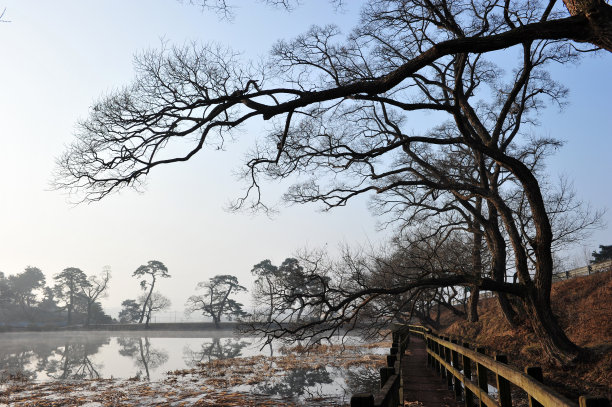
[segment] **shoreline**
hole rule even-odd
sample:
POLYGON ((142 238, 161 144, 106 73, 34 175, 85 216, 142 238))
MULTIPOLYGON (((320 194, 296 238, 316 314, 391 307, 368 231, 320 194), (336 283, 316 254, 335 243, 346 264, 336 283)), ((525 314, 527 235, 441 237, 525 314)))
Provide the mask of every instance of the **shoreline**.
POLYGON ((29 326, 6 326, 0 327, 0 333, 29 332, 43 332, 88 331, 106 331, 110 332, 117 331, 140 331, 144 332, 159 331, 214 331, 218 332, 229 331, 235 332, 241 323, 235 322, 225 322, 221 323, 219 329, 211 322, 199 322, 197 323, 150 323, 148 327, 143 324, 93 324, 88 326, 82 325, 58 326, 51 325, 29 326))

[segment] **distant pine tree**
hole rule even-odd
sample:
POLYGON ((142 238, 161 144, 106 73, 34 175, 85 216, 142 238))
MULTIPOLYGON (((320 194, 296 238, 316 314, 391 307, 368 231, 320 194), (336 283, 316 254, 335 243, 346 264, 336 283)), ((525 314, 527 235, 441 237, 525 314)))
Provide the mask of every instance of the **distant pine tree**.
POLYGON ((599 245, 599 253, 595 251, 592 252, 593 261, 592 259, 590 263, 597 263, 602 262, 608 260, 612 260, 612 245, 599 245))

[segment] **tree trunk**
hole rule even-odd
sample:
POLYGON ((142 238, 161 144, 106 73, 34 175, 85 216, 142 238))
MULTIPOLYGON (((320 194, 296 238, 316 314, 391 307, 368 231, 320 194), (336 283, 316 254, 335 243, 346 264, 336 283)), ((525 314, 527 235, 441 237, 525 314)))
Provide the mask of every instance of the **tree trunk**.
MULTIPOLYGON (((492 272, 492 276, 495 281, 501 282, 505 282, 506 278, 506 257, 507 255, 505 238, 501 235, 499 227, 499 215, 495 206, 491 202, 487 202, 489 217, 489 222, 486 231, 486 238, 488 247, 492 257, 491 262, 492 272)), ((513 309, 506 294, 502 293, 498 293, 497 298, 504 317, 506 321, 512 328, 516 328, 516 314, 513 309)))
POLYGON ((605 50, 612 51, 612 7, 602 0, 563 0, 564 4, 572 16, 584 15, 587 19, 592 33, 589 42, 605 50))
POLYGON ((497 296, 498 302, 500 306, 502 313, 504 316, 507 323, 513 328, 517 328, 516 318, 516 314, 506 294, 497 292, 497 296))
POLYGON ((146 312, 146 308, 148 304, 154 288, 155 280, 156 282, 155 276, 153 276, 151 287, 147 296, 143 304, 143 309, 142 307, 141 315, 138 323, 142 323, 144 319, 146 312))
POLYGON ((524 163, 509 157, 500 157, 506 161, 506 167, 514 173, 521 182, 531 209, 531 216, 535 230, 535 237, 531 240, 535 259, 535 275, 532 281, 529 272, 528 257, 519 232, 512 216, 512 212, 501 199, 495 199, 495 205, 504 223, 514 250, 516 271, 520 282, 525 288, 525 295, 523 299, 529 322, 542 344, 546 353, 556 364, 564 366, 573 362, 581 354, 581 349, 568 339, 551 310, 550 294, 552 283, 552 276, 553 264, 551 247, 553 235, 552 230, 538 181, 524 163))
POLYGON ((151 379, 150 378, 150 374, 148 364, 148 360, 149 350, 147 345, 146 348, 146 352, 145 352, 142 341, 142 337, 140 338, 139 339, 139 347, 141 359, 144 369, 145 367, 145 372, 147 380, 151 379))
POLYGON ((212 315, 214 324, 217 329, 220 329, 220 322, 219 318, 215 315, 214 314, 212 315))
POLYGON ((474 286, 470 286, 471 292, 467 304, 467 320, 470 322, 477 322, 479 318, 477 309, 479 300, 479 290, 478 286, 472 285, 474 286))
MULTIPOLYGON (((478 220, 474 218, 472 222, 473 237, 472 254, 472 272, 477 277, 482 277, 482 246, 483 234, 478 220)), ((470 322, 477 322, 479 318, 478 315, 479 288, 474 284, 471 288, 471 294, 468 300, 467 309, 467 320, 470 322)), ((482 198, 478 197, 476 204, 476 210, 480 213, 482 209, 482 198)))
POLYGON ((145 328, 149 328, 149 324, 151 317, 152 311, 150 308, 146 313, 146 317, 145 328))
POLYGON ((524 302, 530 324, 534 332, 537 336, 545 351, 557 365, 565 366, 570 365, 575 362, 582 352, 580 348, 571 341, 560 326, 550 306, 550 301, 538 295, 538 291, 533 287, 529 291, 524 302))
POLYGON ((71 325, 72 321, 72 314, 73 300, 73 296, 71 292, 69 302, 67 309, 68 310, 67 321, 67 325, 71 325))
POLYGON ((91 312, 92 304, 93 304, 92 302, 88 302, 87 307, 87 316, 85 325, 88 326, 90 325, 91 312))
POLYGON ((270 294, 270 309, 268 313, 267 321, 269 324, 272 320, 273 313, 274 307, 274 301, 273 286, 269 278, 267 277, 266 277, 268 284, 268 291, 270 294))

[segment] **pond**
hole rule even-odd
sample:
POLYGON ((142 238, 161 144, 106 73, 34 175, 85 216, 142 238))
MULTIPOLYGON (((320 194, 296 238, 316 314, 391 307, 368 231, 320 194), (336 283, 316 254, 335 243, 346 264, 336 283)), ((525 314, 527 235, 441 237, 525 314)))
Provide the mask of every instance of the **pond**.
POLYGON ((37 332, 0 334, 0 374, 4 377, 17 377, 23 380, 44 383, 113 379, 129 381, 161 381, 188 375, 196 377, 201 389, 222 387, 239 393, 263 395, 276 399, 299 401, 336 397, 345 402, 353 393, 377 389, 378 369, 384 363, 382 354, 388 351, 385 347, 365 343, 356 336, 345 337, 344 346, 323 346, 312 352, 306 352, 300 347, 263 346, 256 337, 236 337, 230 331, 212 332, 192 331, 170 332, 159 331, 81 332, 37 332))

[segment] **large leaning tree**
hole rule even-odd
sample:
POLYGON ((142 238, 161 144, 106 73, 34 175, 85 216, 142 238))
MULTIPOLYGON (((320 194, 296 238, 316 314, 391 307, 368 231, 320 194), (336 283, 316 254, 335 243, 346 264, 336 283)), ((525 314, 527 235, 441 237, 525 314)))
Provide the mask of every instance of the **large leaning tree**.
MULTIPOLYGON (((540 145, 555 146, 556 140, 528 138, 536 125, 539 112, 548 104, 562 104, 566 90, 550 78, 546 66, 575 60, 582 43, 612 52, 611 7, 603 1, 550 1, 364 0, 359 26, 344 37, 335 26, 315 27, 292 41, 279 41, 273 48, 268 64, 261 68, 243 62, 232 50, 210 45, 167 47, 140 54, 136 59, 136 77, 133 83, 94 104, 87 120, 81 122, 75 140, 59 160, 56 186, 78 193, 85 200, 96 201, 124 187, 138 187, 152 170, 163 165, 188 160, 207 145, 222 143, 241 125, 256 118, 272 121, 271 130, 260 137, 244 167, 250 186, 246 195, 235 204, 239 207, 261 207, 260 179, 296 177, 296 183, 284 197, 291 202, 319 202, 328 208, 343 206, 354 197, 368 193, 383 195, 402 188, 435 201, 439 195, 461 212, 463 221, 473 224, 469 229, 485 240, 493 262, 490 276, 444 270, 399 282, 393 287, 362 287, 336 303, 327 301, 327 316, 374 296, 403 294, 419 287, 467 286, 514 296, 550 355, 562 364, 574 359, 580 352, 558 325, 550 306, 554 232, 542 187, 533 167, 540 145), (424 130, 413 126, 415 116, 433 112, 431 127, 424 130), (505 264, 513 266, 517 283, 505 281, 505 264), (513 59, 515 68, 503 70, 494 62, 503 49, 505 69, 513 59)), ((226 2, 202 2, 215 6, 226 2)))

